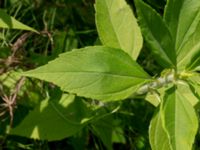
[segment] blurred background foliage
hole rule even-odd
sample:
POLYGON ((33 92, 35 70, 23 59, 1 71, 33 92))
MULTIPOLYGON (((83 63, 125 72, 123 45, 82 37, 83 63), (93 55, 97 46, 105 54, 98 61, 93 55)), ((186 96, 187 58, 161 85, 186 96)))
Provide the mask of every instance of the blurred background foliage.
MULTIPOLYGON (((35 140, 23 137, 7 135, 6 132, 7 128, 10 124, 11 117, 7 108, 3 107, 4 102, 2 97, 12 95, 16 88, 16 83, 21 79, 16 73, 25 70, 29 70, 42 65, 55 58, 61 53, 77 48, 93 45, 101 44, 99 40, 95 24, 94 4, 96 0, 0 0, 0 7, 6 11, 10 15, 14 17, 25 24, 34 28, 41 34, 31 33, 26 31, 1 29, 0 36, 0 125, 0 149, 4 149, 13 150, 17 149, 30 150, 65 150, 69 149, 80 150, 84 149, 97 150, 111 149, 122 150, 146 150, 150 149, 148 135, 148 125, 155 109, 153 106, 146 101, 128 99, 122 102, 112 102, 104 111, 109 112, 114 106, 120 106, 118 111, 110 116, 101 119, 94 124, 90 124, 83 128, 80 132, 73 136, 59 141, 54 141, 50 142, 42 140, 35 140), (112 135, 112 142, 108 136, 113 129, 115 131, 112 135), (105 132, 107 134, 101 134, 105 132)), ((60 89, 51 84, 32 79, 27 79, 21 90, 17 94, 17 104, 14 110, 14 116, 12 126, 14 127, 18 125, 30 111, 34 109, 43 100, 47 97, 58 98, 62 93, 60 89)), ((157 72, 161 72, 161 67, 152 59, 152 55, 144 45, 138 61, 149 74, 153 76, 158 76, 157 72)), ((166 0, 143 0, 154 8, 162 15, 166 0)), ((126 0, 135 11, 133 0, 126 0)), ((89 103, 91 100, 84 100, 89 103)))

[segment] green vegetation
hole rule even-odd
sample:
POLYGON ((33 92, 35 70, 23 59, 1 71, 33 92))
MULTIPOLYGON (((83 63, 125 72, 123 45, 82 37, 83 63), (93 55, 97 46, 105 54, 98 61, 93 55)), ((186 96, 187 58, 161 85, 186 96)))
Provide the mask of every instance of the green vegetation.
POLYGON ((5 0, 0 3, 0 25, 1 29, 0 40, 0 143, 0 149, 35 149, 42 150, 79 149, 110 150, 114 149, 161 150, 186 150, 199 149, 200 135, 198 131, 200 89, 199 60, 200 48, 199 44, 200 36, 200 0, 172 0, 164 1, 148 0, 144 1, 140 0, 57 0, 53 1, 37 0, 5 0))

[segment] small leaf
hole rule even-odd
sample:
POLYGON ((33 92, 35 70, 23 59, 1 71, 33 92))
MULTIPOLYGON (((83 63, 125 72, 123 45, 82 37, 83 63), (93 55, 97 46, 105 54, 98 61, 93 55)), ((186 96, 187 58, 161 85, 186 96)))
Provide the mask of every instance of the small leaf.
POLYGON ((184 82, 180 83, 182 84, 178 84, 178 87, 184 97, 186 97, 189 102, 190 102, 193 107, 198 103, 199 103, 200 100, 199 99, 196 95, 195 93, 195 89, 190 86, 189 81, 188 83, 184 82))
POLYGON ((198 120, 194 109, 189 101, 188 102, 189 97, 185 97, 182 93, 184 92, 180 89, 175 87, 173 87, 167 91, 165 97, 164 96, 164 101, 161 106, 161 112, 163 116, 163 119, 164 129, 166 129, 167 134, 170 141, 171 148, 175 150, 191 150, 194 142, 195 136, 197 132, 198 126, 198 120))
POLYGON ((196 28, 195 32, 190 37, 183 45, 180 50, 177 54, 177 65, 179 70, 195 70, 197 66, 199 66, 200 57, 199 59, 200 51, 200 42, 199 44, 200 38, 200 21, 198 25, 196 28))
POLYGON ((148 92, 145 97, 145 100, 152 104, 153 106, 157 107, 160 103, 161 99, 160 101, 160 97, 158 93, 156 92, 148 92))
POLYGON ((77 95, 96 99, 103 100, 119 100, 124 99, 131 95, 137 90, 139 86, 150 80, 149 76, 145 73, 139 65, 127 54, 121 50, 117 49, 100 46, 93 47, 89 47, 78 50, 74 50, 63 54, 58 58, 48 64, 38 68, 34 70, 23 73, 23 75, 36 78, 50 82, 52 82, 62 88, 62 90, 72 93, 76 93, 77 95))
POLYGON ((113 143, 117 143, 126 144, 126 139, 124 133, 123 128, 119 127, 117 127, 113 130, 112 135, 112 141, 113 143))
POLYGON ((125 0, 96 0, 95 8, 96 10, 96 23, 98 32, 101 40, 103 44, 109 47, 112 47, 121 49, 128 53, 134 60, 136 60, 139 54, 142 47, 143 41, 142 36, 135 17, 132 10, 131 9, 128 5, 125 0))
POLYGON ((158 111, 157 111, 151 121, 149 129, 149 137, 152 150, 171 150, 169 141, 168 136, 166 132, 163 127, 163 123, 161 119, 161 114, 160 110, 158 111))
POLYGON ((190 36, 194 33, 198 34, 198 32, 196 32, 196 29, 199 23, 200 19, 200 1, 198 0, 168 0, 165 8, 164 15, 164 19, 169 28, 170 31, 174 42, 175 42, 175 48, 177 52, 177 54, 181 51, 182 47, 186 41, 190 40, 190 36))
POLYGON ((96 134, 96 136, 97 136, 101 139, 107 150, 111 150, 113 149, 112 146, 112 140, 113 124, 113 118, 112 116, 108 116, 104 118, 97 121, 92 125, 94 134, 96 134))
POLYGON ((198 98, 198 103, 200 100, 200 74, 197 73, 187 79, 188 80, 188 84, 191 86, 191 90, 194 95, 198 98))
POLYGON ((188 78, 188 81, 198 85, 200 85, 200 73, 193 73, 191 77, 190 75, 188 78))
POLYGON ((200 57, 199 55, 196 56, 199 56, 199 57, 194 60, 193 60, 189 62, 188 60, 189 64, 188 66, 187 64, 186 70, 191 71, 200 71, 200 57))
POLYGON ((195 56, 199 56, 200 50, 200 46, 199 42, 200 38, 199 31, 200 33, 200 1, 198 0, 168 0, 165 8, 164 15, 164 19, 171 33, 174 43, 175 50, 177 55, 177 66, 178 70, 185 70, 193 69, 190 67, 188 68, 189 65, 193 64, 196 60, 195 56))
POLYGON ((25 136, 26 137, 36 139, 53 141, 54 140, 59 140, 73 135, 79 131, 81 130, 81 128, 85 126, 86 121, 84 120, 89 120, 87 115, 89 111, 86 106, 82 101, 81 99, 75 99, 73 95, 69 95, 65 94, 59 101, 51 101, 47 99, 42 101, 41 104, 28 114, 24 120, 15 128, 11 130, 10 134, 15 135, 25 136))
POLYGON ((173 43, 170 33, 166 25, 163 21, 161 16, 154 10, 149 6, 140 0, 135 0, 135 4, 137 9, 138 17, 141 29, 147 43, 150 48, 155 56, 155 59, 164 67, 172 67, 176 65, 176 55, 174 50, 173 43))
POLYGON ((14 18, 5 13, 1 8, 0 10, 0 27, 3 28, 18 29, 23 30, 27 30, 35 32, 39 33, 36 31, 36 30, 18 21, 14 18))

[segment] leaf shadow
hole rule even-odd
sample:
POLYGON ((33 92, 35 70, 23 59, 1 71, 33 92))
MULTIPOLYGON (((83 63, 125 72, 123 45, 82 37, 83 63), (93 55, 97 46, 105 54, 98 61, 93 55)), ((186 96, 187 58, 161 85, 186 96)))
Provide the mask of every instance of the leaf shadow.
POLYGON ((35 139, 46 140, 50 141, 59 140, 73 135, 80 130, 87 124, 83 122, 83 119, 87 118, 90 116, 90 112, 86 105, 85 106, 82 100, 82 99, 71 97, 70 96, 65 99, 61 98, 62 99, 58 101, 54 100, 45 100, 37 107, 31 112, 27 115, 27 116, 17 127, 12 129, 10 134, 23 136, 35 139))

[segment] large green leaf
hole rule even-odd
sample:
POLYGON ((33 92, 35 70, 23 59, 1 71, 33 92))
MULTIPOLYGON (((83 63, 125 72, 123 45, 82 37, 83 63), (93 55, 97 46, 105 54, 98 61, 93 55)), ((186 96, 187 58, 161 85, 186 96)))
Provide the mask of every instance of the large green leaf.
POLYGON ((166 93, 159 109, 156 113, 151 121, 149 131, 150 143, 153 150, 191 150, 192 148, 195 137, 198 127, 198 120, 195 112, 193 106, 192 108, 190 97, 185 94, 181 94, 185 92, 185 86, 183 89, 182 85, 178 85, 178 88, 174 87, 173 87, 166 91, 166 93))
POLYGON ((137 9, 138 17, 140 24, 141 29, 147 43, 150 48, 153 52, 156 57, 154 58, 164 67, 171 67, 176 65, 176 55, 174 50, 173 43, 170 33, 166 25, 163 21, 161 16, 154 10, 149 6, 140 0, 135 0, 136 7, 137 9))
POLYGON ((198 120, 194 109, 189 101, 189 97, 184 97, 186 96, 181 93, 184 92, 180 89, 176 87, 173 87, 167 91, 166 90, 166 94, 164 98, 164 102, 162 103, 161 116, 163 115, 163 126, 167 133, 170 143, 172 149, 175 150, 191 150, 192 148, 195 137, 198 127, 198 120))
POLYGON ((131 9, 128 5, 125 0, 96 0, 95 9, 96 7, 96 23, 99 35, 101 40, 104 45, 111 47, 123 49, 125 51, 134 59, 136 59, 137 58, 142 47, 143 40, 142 39, 141 33, 136 20, 131 9))
POLYGON ((5 28, 16 29, 27 30, 35 32, 37 32, 36 30, 26 25, 25 25, 22 23, 18 21, 14 18, 5 13, 1 8, 0 11, 0 28, 5 28))
POLYGON ((126 53, 121 50, 102 46, 97 46, 93 47, 89 47, 77 50, 73 50, 72 52, 68 52, 61 55, 56 59, 48 64, 38 68, 34 70, 23 73, 23 75, 40 79, 47 81, 52 82, 62 88, 62 90, 73 93, 76 93, 77 95, 96 99, 103 100, 120 100, 126 98, 136 91, 140 85, 148 81, 149 81, 149 77, 135 61, 126 53))
POLYGON ((168 26, 173 38, 173 40, 175 43, 175 48, 177 52, 177 53, 181 52, 182 47, 185 42, 188 41, 191 35, 196 32, 196 29, 198 24, 200 20, 200 1, 198 0, 168 0, 165 10, 164 17, 164 19, 168 26))
POLYGON ((49 100, 47 99, 41 102, 41 104, 28 114, 24 120, 15 128, 11 130, 10 134, 24 136, 30 138, 45 140, 53 141, 54 140, 59 140, 69 136, 73 135, 81 129, 90 118, 88 118, 90 113, 89 109, 86 106, 81 99, 75 99, 73 95, 70 95, 64 94, 60 100, 59 101, 53 100, 49 100))

